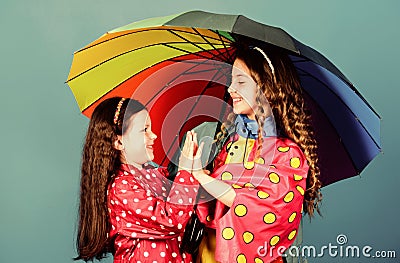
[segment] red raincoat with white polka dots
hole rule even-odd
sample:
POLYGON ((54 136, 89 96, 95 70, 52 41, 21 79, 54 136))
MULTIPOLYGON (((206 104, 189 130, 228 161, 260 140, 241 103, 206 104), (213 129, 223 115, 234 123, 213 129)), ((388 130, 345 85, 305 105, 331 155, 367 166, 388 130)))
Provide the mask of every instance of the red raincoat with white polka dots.
POLYGON ((116 174, 108 189, 108 208, 111 225, 110 236, 114 241, 114 262, 118 263, 127 262, 191 262, 191 255, 179 252, 179 247, 185 226, 191 215, 198 188, 198 183, 191 174, 185 171, 178 172, 173 184, 165 177, 169 174, 165 168, 151 169, 144 169, 140 170, 124 164, 116 174))
POLYGON ((256 140, 243 138, 236 133, 226 144, 216 159, 216 169, 211 175, 230 184, 235 191, 236 195, 233 205, 229 208, 219 201, 199 204, 197 208, 200 219, 209 227, 216 229, 216 242, 215 259, 221 263, 244 262, 270 262, 282 255, 295 239, 302 215, 303 194, 305 190, 308 167, 305 157, 300 149, 295 143, 288 139, 273 137, 264 138, 262 151, 259 159, 254 160, 257 144, 256 140))

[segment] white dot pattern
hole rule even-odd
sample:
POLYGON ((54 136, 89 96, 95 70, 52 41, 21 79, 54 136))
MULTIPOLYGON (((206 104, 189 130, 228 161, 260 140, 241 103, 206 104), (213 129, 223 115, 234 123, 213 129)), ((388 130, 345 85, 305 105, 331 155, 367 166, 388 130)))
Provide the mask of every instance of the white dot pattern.
POLYGON ((119 260, 133 262, 182 262, 187 263, 191 262, 191 257, 180 253, 179 248, 183 227, 186 223, 193 208, 193 201, 196 197, 198 185, 194 181, 188 172, 178 172, 175 181, 180 183, 172 183, 166 179, 168 175, 166 169, 136 170, 127 170, 117 173, 108 191, 108 210, 111 222, 111 229, 109 234, 111 238, 115 237, 116 247, 114 260, 119 260))

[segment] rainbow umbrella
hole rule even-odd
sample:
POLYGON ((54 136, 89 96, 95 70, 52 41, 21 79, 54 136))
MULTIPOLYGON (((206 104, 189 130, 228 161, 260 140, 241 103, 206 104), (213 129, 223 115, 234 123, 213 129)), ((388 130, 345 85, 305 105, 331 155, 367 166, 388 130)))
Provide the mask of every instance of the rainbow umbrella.
POLYGON ((120 96, 127 97, 133 96, 147 105, 153 120, 154 129, 161 137, 156 144, 156 162, 166 165, 176 150, 183 132, 205 121, 217 121, 223 119, 230 110, 226 87, 229 83, 230 69, 233 59, 233 42, 244 37, 276 46, 288 52, 297 70, 303 87, 308 97, 307 103, 313 114, 313 118, 318 143, 322 183, 326 185, 359 174, 380 151, 380 118, 347 78, 322 54, 298 41, 282 29, 262 24, 240 15, 217 14, 199 11, 193 11, 185 13, 135 22, 108 32, 85 47, 75 52, 67 81, 83 114, 89 117, 97 104, 108 97, 120 96))

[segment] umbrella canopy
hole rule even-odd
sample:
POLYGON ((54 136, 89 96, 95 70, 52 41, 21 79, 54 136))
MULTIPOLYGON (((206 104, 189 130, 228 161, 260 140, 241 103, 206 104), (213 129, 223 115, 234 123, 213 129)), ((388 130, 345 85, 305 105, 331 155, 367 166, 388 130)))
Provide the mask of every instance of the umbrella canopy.
POLYGON ((204 121, 221 120, 229 110, 229 106, 223 104, 221 100, 229 102, 225 87, 229 84, 230 66, 233 61, 233 52, 232 43, 242 36, 273 45, 287 51, 297 70, 303 87, 306 92, 307 105, 312 111, 321 169, 321 180, 324 185, 359 174, 380 151, 380 117, 360 94, 346 77, 326 58, 318 52, 298 41, 282 29, 262 24, 240 15, 227 15, 193 11, 176 15, 139 21, 110 31, 85 47, 75 53, 67 82, 72 89, 81 111, 89 117, 95 106, 105 98, 116 96, 134 97, 147 105, 153 118, 155 131, 162 135, 155 153, 157 161, 164 166, 168 160, 162 157, 167 153, 173 153, 178 146, 177 134, 182 135, 182 131, 192 128, 204 121), (183 108, 187 114, 173 114, 175 107, 183 101, 187 104, 183 108), (177 124, 172 121, 167 125, 164 120, 171 119, 172 114, 177 124), (202 116, 194 120, 192 116, 202 116))

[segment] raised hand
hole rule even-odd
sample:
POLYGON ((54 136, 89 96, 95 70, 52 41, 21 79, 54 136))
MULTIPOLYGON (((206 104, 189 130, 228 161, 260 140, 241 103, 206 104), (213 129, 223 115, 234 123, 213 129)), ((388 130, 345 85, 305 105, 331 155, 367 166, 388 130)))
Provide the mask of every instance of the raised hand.
POLYGON ((196 133, 192 131, 188 131, 186 134, 186 138, 180 155, 178 169, 181 170, 185 170, 191 173, 192 172, 194 157, 196 153, 198 147, 197 142, 197 135, 196 133))
MULTIPOLYGON (((193 157, 193 162, 192 171, 194 172, 199 171, 203 171, 203 168, 202 159, 201 161, 202 151, 204 146, 204 142, 202 142, 198 148, 197 146, 197 151, 195 153, 193 157)), ((197 145, 197 139, 198 138, 194 137, 196 144, 197 145)), ((208 171, 204 171, 205 172, 208 174, 209 173, 208 171)))

